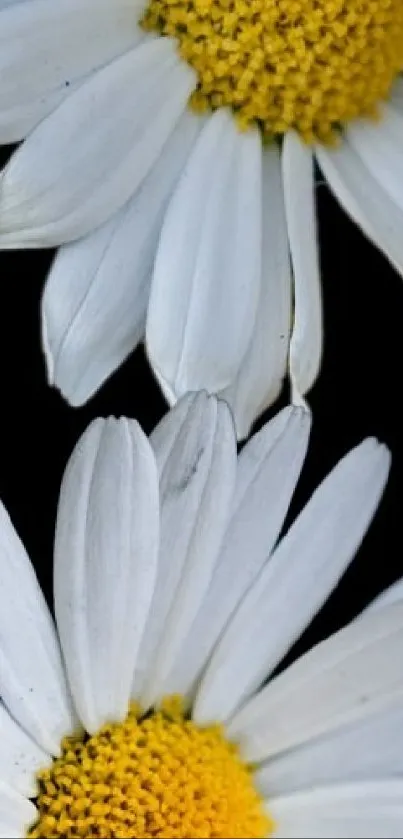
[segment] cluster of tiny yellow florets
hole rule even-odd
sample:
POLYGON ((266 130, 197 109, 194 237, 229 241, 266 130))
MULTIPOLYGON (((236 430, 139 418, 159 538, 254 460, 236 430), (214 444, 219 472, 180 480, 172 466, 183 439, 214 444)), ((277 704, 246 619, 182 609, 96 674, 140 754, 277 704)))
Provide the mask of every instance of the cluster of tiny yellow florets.
POLYGON ((403 68, 403 0, 150 0, 141 24, 146 28, 177 39, 180 55, 197 71, 198 85, 190 101, 198 111, 226 106, 232 107, 242 128, 257 122, 265 136, 279 135, 294 127, 308 143, 317 139, 325 142, 333 140, 335 128, 359 116, 377 116, 376 104, 387 96, 395 77, 403 68))
POLYGON ((182 703, 174 698, 165 702, 161 709, 145 717, 134 705, 124 723, 106 725, 95 735, 88 738, 67 738, 63 743, 61 756, 38 777, 40 791, 36 803, 40 818, 27 835, 32 839, 39 837, 99 837, 103 839, 132 839, 152 837, 264 837, 272 831, 273 825, 254 786, 251 768, 242 762, 237 747, 226 739, 221 726, 199 727, 184 715, 182 703))

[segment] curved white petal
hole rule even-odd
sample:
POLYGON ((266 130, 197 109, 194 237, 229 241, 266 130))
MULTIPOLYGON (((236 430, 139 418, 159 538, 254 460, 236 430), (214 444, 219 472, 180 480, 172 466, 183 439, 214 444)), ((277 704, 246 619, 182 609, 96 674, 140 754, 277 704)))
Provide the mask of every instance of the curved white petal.
POLYGON ((186 105, 186 101, 194 83, 193 71, 177 57, 175 45, 170 39, 159 38, 145 43, 115 60, 94 74, 37 127, 12 157, 0 177, 0 247, 39 247, 57 245, 80 237, 102 224, 129 199, 154 164, 186 105))
POLYGON ((196 683, 229 619, 266 562, 279 535, 304 459, 309 438, 310 420, 308 413, 298 408, 287 408, 255 435, 242 452, 238 460, 237 479, 230 518, 217 565, 208 591, 188 636, 186 643, 170 676, 167 693, 178 692, 182 694, 192 693, 196 683))
POLYGON ((303 143, 295 132, 288 132, 284 140, 282 156, 286 216, 294 279, 294 315, 291 339, 289 365, 294 401, 298 402, 312 386, 319 372, 322 352, 322 311, 314 189, 313 155, 310 149, 303 143))
POLYGON ((403 275, 403 238, 401 234, 403 227, 403 212, 390 197, 385 189, 377 181, 345 138, 339 147, 332 149, 317 147, 316 156, 326 180, 345 210, 371 240, 382 250, 399 273, 403 275))
POLYGON ((148 706, 166 673, 169 654, 172 658, 179 643, 177 638, 182 636, 196 615, 197 606, 209 582, 228 516, 228 496, 232 489, 235 464, 235 434, 229 423, 228 408, 214 398, 201 393, 194 396, 185 417, 178 414, 178 429, 160 475, 161 517, 161 534, 158 578, 133 683, 133 694, 148 706), (199 580, 200 591, 195 590, 192 580, 195 567, 199 580), (171 651, 167 650, 167 660, 161 662, 166 643, 172 644, 171 651), (222 466, 222 474, 217 476, 217 465, 222 466), (224 449, 217 459, 217 450, 221 445, 224 449))
POLYGON ((346 131, 346 135, 349 143, 359 156, 363 163, 382 189, 386 191, 392 200, 403 211, 403 115, 399 111, 385 104, 382 108, 382 121, 376 122, 362 119, 354 121, 346 131))
POLYGON ((42 334, 50 384, 56 385, 72 405, 79 405, 86 401, 129 354, 143 336, 153 262, 167 201, 201 125, 200 119, 187 111, 182 116, 157 161, 139 189, 129 202, 103 226, 83 239, 62 247, 58 252, 46 284, 42 301, 42 334))
POLYGON ((143 36, 137 24, 143 5, 142 0, 73 0, 32 0, 24 3, 11 3, 0 20, 0 142, 8 143, 22 139, 33 127, 59 104, 85 76, 138 43, 143 36))
MULTIPOLYGON (((148 707, 169 693, 166 681, 177 660, 183 658, 183 646, 186 642, 210 584, 229 517, 235 481, 237 457, 235 436, 232 418, 225 403, 218 401, 215 432, 212 442, 210 463, 203 482, 200 486, 200 500, 192 522, 192 531, 188 542, 187 553, 171 608, 164 622, 163 631, 156 653, 155 661, 150 668, 141 696, 143 706, 148 707)), ((176 494, 178 484, 166 478, 170 493, 176 494)), ((164 516, 164 505, 171 503, 166 496, 161 510, 164 516)))
POLYGON ((0 781, 0 835, 1 839, 22 839, 26 836, 29 829, 35 822, 37 817, 37 811, 32 802, 28 800, 10 787, 2 781, 0 781))
POLYGON ((263 150, 262 175, 262 265, 260 294, 256 317, 250 343, 236 379, 221 395, 231 404, 235 419, 238 437, 242 439, 247 436, 256 417, 277 398, 286 372, 291 324, 291 271, 284 203, 280 155, 278 147, 273 145, 263 150))
POLYGON ((146 331, 147 348, 151 363, 179 397, 188 390, 204 388, 210 391, 222 390, 235 378, 249 343, 258 303, 261 265, 261 139, 257 130, 242 133, 238 130, 231 114, 223 109, 215 112, 208 120, 191 154, 169 205, 163 227, 155 265, 146 331))
POLYGON ((403 626, 403 605, 399 603, 369 613, 316 646, 273 680, 245 705, 230 723, 229 734, 241 742, 243 752, 248 760, 260 761, 334 731, 344 725, 362 721, 373 714, 403 703, 403 662, 402 658, 403 626))
POLYGON ((178 437, 182 434, 182 426, 189 421, 190 413, 195 412, 195 406, 198 405, 196 410, 203 411, 206 407, 206 399, 209 397, 205 391, 199 392, 189 392, 182 397, 175 405, 175 406, 164 415, 151 434, 149 440, 154 452, 160 476, 162 475, 168 460, 177 442, 178 437))
POLYGON ((3 506, 0 503, 0 695, 14 718, 46 752, 59 754, 61 737, 72 732, 76 722, 70 703, 59 647, 52 619, 37 581, 34 570, 3 506))
POLYGON ((81 719, 88 732, 95 732, 106 720, 123 719, 127 712, 133 672, 156 578, 159 529, 158 481, 154 456, 146 438, 133 420, 95 420, 80 440, 68 464, 62 485, 56 528, 54 584, 56 616, 72 694, 81 719))
POLYGON ((194 714, 200 723, 212 719, 227 720, 247 697, 257 688, 276 666, 325 601, 352 559, 364 535, 379 502, 388 475, 390 458, 386 448, 370 438, 347 455, 318 488, 301 514, 286 535, 259 577, 249 590, 234 616, 213 655, 196 698, 194 714))
POLYGON ((403 708, 402 697, 397 697, 392 706, 387 709, 321 736, 311 741, 277 754, 255 773, 255 781, 264 796, 288 794, 296 790, 306 789, 331 783, 376 779, 382 777, 403 775, 403 708))
POLYGON ((50 762, 50 756, 37 745, 15 721, 9 714, 4 705, 0 701, 0 780, 6 783, 19 793, 28 798, 34 798, 37 790, 36 783, 36 775, 39 769, 46 767, 50 762))
POLYGON ((273 835, 274 839, 308 839, 375 839, 401 839, 403 832, 403 779, 388 779, 377 781, 333 786, 312 789, 308 791, 268 800, 268 809, 279 827, 273 835))

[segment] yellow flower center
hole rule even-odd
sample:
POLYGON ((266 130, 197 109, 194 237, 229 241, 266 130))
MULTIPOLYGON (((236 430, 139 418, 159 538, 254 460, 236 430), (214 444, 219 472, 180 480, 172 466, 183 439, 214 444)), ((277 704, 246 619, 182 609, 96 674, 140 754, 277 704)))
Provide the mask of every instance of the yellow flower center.
POLYGON ((40 817, 29 833, 29 837, 92 837, 124 839, 156 837, 264 837, 271 833, 274 826, 253 783, 252 768, 242 762, 237 746, 228 741, 221 726, 199 727, 184 715, 182 701, 172 698, 164 702, 160 710, 144 716, 136 706, 132 707, 125 722, 105 725, 96 735, 85 738, 68 738, 63 742, 61 756, 39 775, 39 793, 36 804, 40 817))
POLYGON ((403 68, 403 0, 150 0, 141 24, 146 28, 177 39, 180 54, 198 73, 198 85, 190 102, 198 111, 228 106, 233 109, 242 128, 258 122, 265 137, 282 134, 291 128, 296 129, 306 141, 332 142, 337 127, 359 116, 377 116, 377 102, 387 97, 394 79, 403 68))

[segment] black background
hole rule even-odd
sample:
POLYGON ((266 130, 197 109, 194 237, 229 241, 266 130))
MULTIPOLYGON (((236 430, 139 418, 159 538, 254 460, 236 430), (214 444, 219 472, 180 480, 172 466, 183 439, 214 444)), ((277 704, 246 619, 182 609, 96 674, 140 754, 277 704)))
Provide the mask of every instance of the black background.
MULTIPOLYGON (((348 621, 375 595, 403 573, 403 564, 400 535, 403 512, 400 499, 403 482, 403 449, 400 411, 403 319, 403 281, 349 220, 322 183, 317 186, 324 304, 325 350, 320 378, 309 396, 314 421, 309 452, 288 520, 294 517, 319 482, 343 454, 369 434, 386 442, 393 454, 392 470, 382 505, 357 556, 343 580, 300 643, 298 652, 348 621)), ((52 544, 59 486, 65 464, 80 434, 94 417, 112 414, 135 417, 148 433, 167 409, 140 348, 85 407, 78 409, 69 407, 56 391, 47 386, 39 334, 39 309, 42 286, 53 255, 51 251, 27 252, 0 252, 1 305, 0 346, 1 415, 0 434, 0 495, 29 554, 50 603, 52 588, 52 544)), ((287 390, 269 415, 287 402, 287 390)), ((0 148, 0 164, 5 162, 9 150, 0 148)))

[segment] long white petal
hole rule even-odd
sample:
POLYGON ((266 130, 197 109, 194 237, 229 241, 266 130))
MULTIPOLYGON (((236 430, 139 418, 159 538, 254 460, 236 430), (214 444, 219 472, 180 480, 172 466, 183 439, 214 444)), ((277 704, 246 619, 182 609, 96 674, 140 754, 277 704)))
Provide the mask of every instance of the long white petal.
POLYGON ((104 222, 128 200, 153 166, 185 107, 188 96, 194 83, 193 71, 177 56, 175 46, 171 40, 161 38, 147 42, 125 54, 94 74, 37 127, 9 161, 0 179, 0 247, 39 247, 57 245, 84 235, 104 222))
POLYGON ((378 124, 368 120, 357 120, 353 122, 346 132, 347 139, 352 148, 356 151, 363 163, 382 189, 386 191, 392 200, 403 211, 403 115, 397 110, 390 106, 384 105, 382 109, 382 119, 378 124))
POLYGON ((85 76, 138 43, 143 36, 137 24, 143 5, 142 0, 118 0, 112 3, 107 0, 60 0, 56 3, 51 0, 31 0, 25 3, 11 3, 1 19, 0 32, 0 143, 11 142, 22 139, 31 129, 63 100, 85 76))
POLYGON ((72 732, 76 722, 70 703, 59 647, 52 619, 37 581, 34 570, 3 506, 0 504, 0 689, 2 699, 15 719, 46 752, 59 754, 61 737, 72 732))
POLYGON ((36 781, 36 775, 39 769, 46 767, 50 762, 50 756, 36 744, 15 721, 9 714, 4 705, 0 701, 0 780, 5 782, 22 795, 28 798, 34 798, 37 792, 36 781))
POLYGON ((262 181, 262 266, 260 296, 250 344, 236 379, 222 394, 233 410, 239 439, 246 437, 256 417, 277 398, 286 372, 291 324, 291 271, 284 203, 280 155, 278 148, 274 145, 263 150, 262 181))
POLYGON ((156 578, 159 529, 158 483, 155 460, 147 440, 135 422, 111 419, 94 421, 80 440, 68 464, 62 485, 57 522, 55 546, 55 611, 72 693, 80 717, 87 731, 96 731, 105 721, 125 718, 127 711, 133 672, 156 578))
POLYGON ((249 343, 258 303, 261 264, 261 140, 257 131, 239 132, 230 113, 219 109, 207 122, 184 169, 167 211, 157 255, 152 286, 146 333, 147 349, 151 362, 179 397, 188 390, 204 388, 210 391, 222 390, 235 378, 249 343))
MULTIPOLYGON (((212 443, 210 463, 203 482, 200 486, 199 504, 192 521, 192 531, 189 535, 187 554, 172 606, 164 622, 163 631, 156 654, 155 660, 150 669, 141 697, 146 708, 169 693, 166 683, 167 677, 177 661, 183 659, 183 646, 186 642, 200 608, 204 608, 203 601, 214 573, 219 551, 228 521, 235 482, 237 457, 235 433, 231 416, 225 403, 218 401, 215 432, 212 443)), ((172 494, 177 492, 176 475, 172 482, 167 475, 167 486, 172 494)), ((161 514, 164 515, 164 501, 161 514)), ((165 496, 165 504, 170 503, 165 496)), ((176 527, 180 526, 178 518, 176 527)), ((175 693, 179 689, 175 685, 175 693)))
POLYGON ((399 603, 369 613, 313 648, 265 687, 234 717, 229 726, 230 735, 240 740, 246 757, 253 761, 263 760, 354 722, 402 702, 403 694, 403 662, 401 653, 403 638, 403 605, 399 603))
POLYGON ((26 837, 28 829, 35 823, 37 816, 37 811, 32 802, 28 800, 10 787, 2 781, 0 781, 0 839, 22 839, 26 837))
POLYGON ((403 779, 389 779, 379 781, 340 785, 314 789, 288 796, 267 800, 268 807, 279 828, 273 835, 273 839, 308 839, 320 839, 384 839, 400 839, 403 834, 403 779))
POLYGON ((386 255, 399 273, 403 275, 403 239, 401 233, 403 226, 403 212, 390 197, 384 188, 378 183, 345 138, 341 145, 335 149, 316 148, 317 160, 330 187, 346 211, 365 233, 386 255))
POLYGON ((336 467, 316 491, 310 501, 284 538, 275 553, 245 597, 214 653, 203 680, 196 701, 194 714, 198 721, 216 719, 227 720, 239 706, 263 681, 272 671, 321 607, 353 558, 376 509, 387 478, 390 458, 387 449, 370 438, 348 454, 336 467))
POLYGON ((86 401, 129 354, 143 336, 153 262, 167 201, 201 125, 200 119, 186 111, 179 121, 155 165, 133 198, 101 228, 77 242, 63 246, 58 252, 46 285, 42 302, 42 335, 50 383, 55 384, 72 405, 79 405, 86 401))
POLYGON ((255 435, 242 452, 238 461, 237 480, 232 506, 232 513, 227 529, 219 559, 208 591, 179 658, 171 674, 167 692, 191 693, 199 676, 209 658, 229 619, 266 562, 279 535, 304 459, 309 437, 310 421, 309 414, 301 409, 287 408, 255 435))
MULTIPOLYGON (((168 626, 175 637, 175 617, 181 630, 183 625, 189 626, 195 615, 191 613, 192 597, 198 593, 192 591, 191 577, 194 560, 200 563, 201 584, 202 590, 208 582, 203 565, 205 561, 208 579, 217 553, 227 515, 226 483, 231 486, 234 450, 230 451, 235 442, 230 436, 226 406, 203 392, 193 397, 189 410, 183 418, 179 414, 177 419, 182 420, 163 468, 160 479, 161 513, 161 537, 158 579, 134 678, 133 694, 148 703, 152 692, 152 681, 157 678, 156 661, 160 659, 159 648, 165 642, 168 626), (212 483, 217 480, 215 466, 216 448, 220 441, 225 444, 227 461, 222 478, 224 489, 212 483), (183 616, 177 603, 181 590, 188 599, 183 616), (217 492, 217 510, 210 509, 214 499, 214 488, 217 492), (203 539, 206 553, 203 557, 203 539)), ((161 674, 165 676, 165 667, 163 663, 161 674)))
POLYGON ((287 794, 296 790, 332 783, 374 779, 381 777, 403 775, 403 705, 401 695, 387 709, 330 732, 300 746, 277 754, 256 772, 255 780, 263 795, 269 796, 287 794))
POLYGON ((322 312, 314 190, 313 156, 309 148, 303 144, 295 132, 290 132, 285 135, 282 157, 286 215, 294 278, 294 319, 290 347, 289 367, 294 400, 298 402, 303 395, 311 388, 318 374, 322 355, 322 312))

